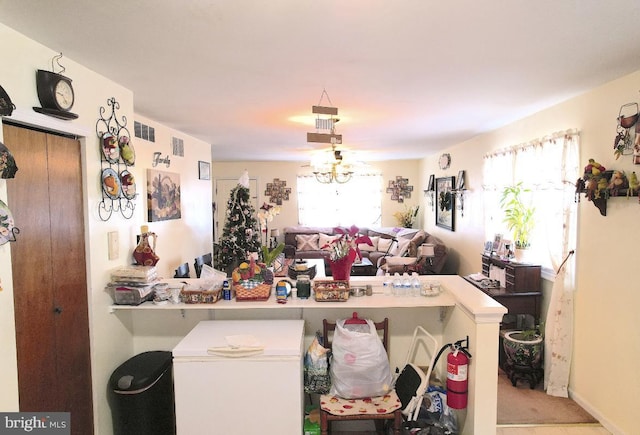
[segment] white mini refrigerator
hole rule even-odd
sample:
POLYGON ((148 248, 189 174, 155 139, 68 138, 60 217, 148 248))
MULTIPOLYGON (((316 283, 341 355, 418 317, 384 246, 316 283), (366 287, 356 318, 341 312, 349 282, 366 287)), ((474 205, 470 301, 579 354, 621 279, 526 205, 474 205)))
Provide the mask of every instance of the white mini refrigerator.
POLYGON ((292 435, 301 434, 303 430, 304 410, 303 374, 304 320, 214 320, 201 322, 181 340, 173 350, 173 362, 177 435, 242 434, 257 434, 292 435))

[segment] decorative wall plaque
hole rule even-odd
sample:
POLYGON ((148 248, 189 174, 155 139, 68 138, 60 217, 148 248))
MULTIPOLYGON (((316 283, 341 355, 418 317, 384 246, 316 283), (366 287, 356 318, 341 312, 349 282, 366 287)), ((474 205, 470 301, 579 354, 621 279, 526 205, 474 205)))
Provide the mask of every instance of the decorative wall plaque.
POLYGON ((278 205, 282 205, 283 200, 289 200, 289 196, 291 193, 291 188, 286 187, 286 180, 281 180, 277 178, 274 178, 272 183, 267 183, 264 195, 270 197, 269 202, 278 205))

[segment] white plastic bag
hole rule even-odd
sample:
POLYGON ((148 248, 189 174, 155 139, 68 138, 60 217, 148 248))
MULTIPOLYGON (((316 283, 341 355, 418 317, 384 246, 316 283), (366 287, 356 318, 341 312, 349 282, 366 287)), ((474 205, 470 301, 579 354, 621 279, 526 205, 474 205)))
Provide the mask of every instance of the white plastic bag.
POLYGON ((337 321, 333 338, 332 351, 333 355, 330 370, 332 382, 330 394, 350 399, 379 396, 388 393, 392 386, 392 378, 387 353, 372 321, 367 319, 365 324, 345 324, 345 319, 337 321))

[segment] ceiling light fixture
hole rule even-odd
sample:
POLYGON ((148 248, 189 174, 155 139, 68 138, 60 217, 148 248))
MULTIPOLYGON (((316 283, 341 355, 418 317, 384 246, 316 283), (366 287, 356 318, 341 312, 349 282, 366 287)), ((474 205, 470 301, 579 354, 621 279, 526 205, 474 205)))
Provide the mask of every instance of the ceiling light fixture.
POLYGON ((317 115, 315 124, 317 132, 313 133, 307 133, 307 142, 322 143, 331 144, 331 154, 323 161, 312 163, 314 175, 319 182, 327 184, 334 182, 342 184, 347 182, 352 178, 353 172, 348 164, 344 163, 341 151, 336 149, 336 145, 342 144, 342 134, 336 134, 335 128, 336 124, 340 119, 337 117, 338 113, 338 107, 333 107, 326 90, 323 90, 319 104, 316 106, 312 106, 312 113, 317 115), (329 106, 322 105, 322 101, 326 96, 329 106))
POLYGON ((313 168, 313 173, 318 181, 321 183, 328 184, 335 182, 341 184, 345 183, 351 180, 354 172, 351 169, 351 165, 343 162, 343 157, 341 151, 336 149, 336 145, 332 145, 332 155, 323 161, 312 164, 313 168))

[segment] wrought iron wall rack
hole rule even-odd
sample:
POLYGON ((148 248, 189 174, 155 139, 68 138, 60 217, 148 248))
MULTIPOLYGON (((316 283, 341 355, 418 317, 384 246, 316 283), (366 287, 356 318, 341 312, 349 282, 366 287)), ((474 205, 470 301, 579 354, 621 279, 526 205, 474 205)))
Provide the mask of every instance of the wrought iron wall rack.
POLYGON ((127 126, 127 120, 126 116, 117 117, 116 111, 120 109, 120 105, 114 97, 107 99, 107 108, 101 105, 99 118, 96 123, 96 132, 100 142, 101 165, 100 182, 102 193, 102 199, 98 205, 98 215, 104 221, 109 220, 114 212, 118 212, 126 219, 133 217, 135 206, 134 200, 137 196, 135 178, 128 168, 135 165, 135 151, 131 142, 131 136, 127 126))

